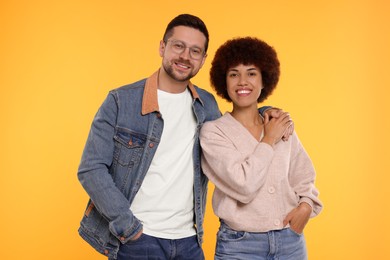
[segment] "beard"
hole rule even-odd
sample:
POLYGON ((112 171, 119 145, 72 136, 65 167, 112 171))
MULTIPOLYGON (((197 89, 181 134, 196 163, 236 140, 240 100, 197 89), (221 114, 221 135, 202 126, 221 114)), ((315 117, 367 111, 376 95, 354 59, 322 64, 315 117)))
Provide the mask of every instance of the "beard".
MULTIPOLYGON (((173 79, 180 82, 184 82, 189 80, 197 74, 198 70, 192 70, 187 73, 188 74, 183 74, 174 70, 173 67, 169 61, 165 61, 164 63, 163 61, 163 67, 166 73, 173 79)), ((181 60, 178 61, 181 63, 190 65, 188 63, 181 60)))

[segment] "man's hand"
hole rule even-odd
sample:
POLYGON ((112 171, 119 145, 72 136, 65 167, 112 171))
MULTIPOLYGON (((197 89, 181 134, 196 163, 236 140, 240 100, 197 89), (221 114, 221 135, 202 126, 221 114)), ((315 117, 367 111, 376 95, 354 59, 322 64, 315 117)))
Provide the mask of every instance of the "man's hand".
POLYGON ((141 231, 134 236, 134 237, 129 240, 134 241, 141 237, 141 236, 143 233, 143 229, 141 229, 141 231))
MULTIPOLYGON (((270 118, 279 118, 282 114, 283 116, 284 112, 282 109, 276 108, 269 108, 271 109, 267 109, 264 113, 264 117, 266 113, 269 117, 270 118)), ((289 114, 287 113, 290 124, 287 128, 282 137, 283 142, 284 141, 287 141, 294 131, 294 124, 289 114)))
POLYGON ((284 226, 285 226, 290 223, 290 228, 297 233, 300 234, 302 233, 306 225, 309 220, 312 210, 311 206, 308 204, 304 202, 302 202, 299 206, 291 211, 286 217, 283 222, 284 226))

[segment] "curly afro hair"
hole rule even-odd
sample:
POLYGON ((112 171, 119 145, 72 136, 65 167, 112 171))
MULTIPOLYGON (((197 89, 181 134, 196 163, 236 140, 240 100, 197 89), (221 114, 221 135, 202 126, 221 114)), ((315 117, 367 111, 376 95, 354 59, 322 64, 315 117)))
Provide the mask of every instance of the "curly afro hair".
POLYGON ((275 50, 262 40, 252 37, 246 37, 242 38, 236 38, 229 40, 219 47, 212 62, 210 72, 210 82, 217 94, 229 102, 233 101, 229 97, 227 90, 226 78, 228 69, 237 66, 241 64, 246 65, 253 65, 260 69, 262 77, 263 88, 258 99, 258 103, 264 101, 273 91, 275 89, 279 79, 280 73, 280 64, 275 50))

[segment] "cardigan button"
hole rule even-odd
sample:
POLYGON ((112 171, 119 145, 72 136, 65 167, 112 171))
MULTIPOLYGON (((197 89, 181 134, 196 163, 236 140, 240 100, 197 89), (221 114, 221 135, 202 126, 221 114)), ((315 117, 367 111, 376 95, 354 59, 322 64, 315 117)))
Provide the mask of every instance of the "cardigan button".
POLYGON ((149 143, 149 147, 152 148, 154 147, 154 143, 149 143))

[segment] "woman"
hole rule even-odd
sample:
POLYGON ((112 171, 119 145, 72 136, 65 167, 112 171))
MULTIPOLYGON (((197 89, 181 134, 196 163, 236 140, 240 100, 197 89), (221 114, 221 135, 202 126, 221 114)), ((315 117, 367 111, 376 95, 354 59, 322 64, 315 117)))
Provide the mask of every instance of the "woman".
POLYGON ((307 259, 307 255, 303 231, 310 217, 316 216, 323 206, 318 197, 318 191, 314 185, 315 171, 311 161, 295 133, 286 141, 281 141, 284 133, 291 123, 287 113, 277 119, 268 117, 262 118, 258 110, 258 104, 266 99, 276 87, 280 75, 279 62, 275 50, 266 43, 256 38, 246 37, 229 40, 217 50, 210 70, 211 83, 217 94, 226 100, 233 103, 233 109, 217 120, 205 123, 201 130, 200 139, 203 152, 202 165, 203 171, 215 185, 213 197, 213 211, 220 218, 221 223, 217 238, 215 259, 277 259, 300 260, 307 259))

